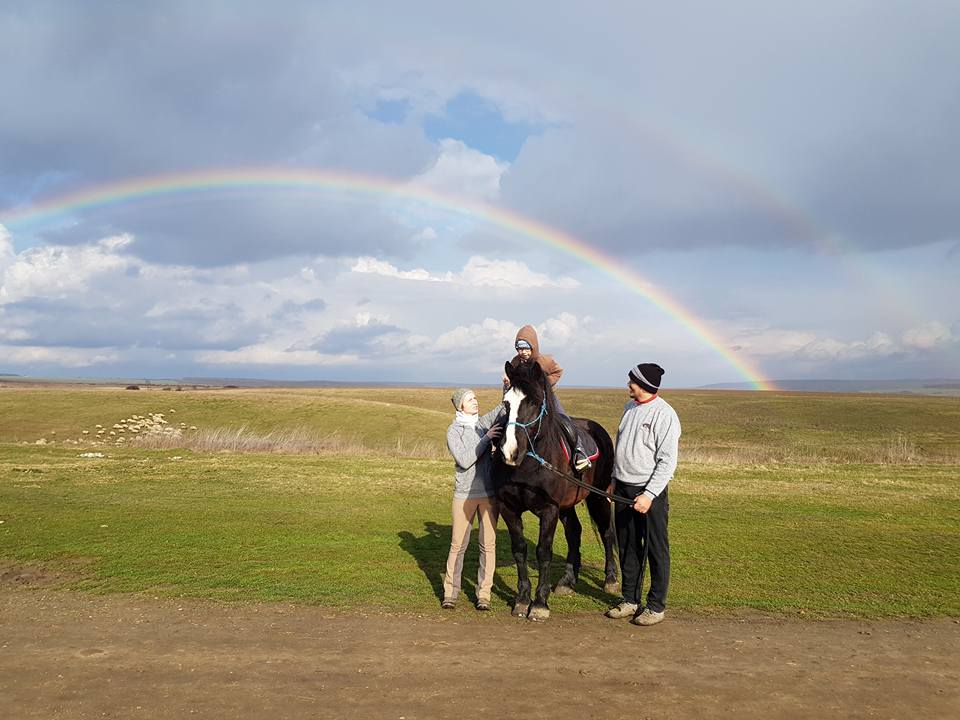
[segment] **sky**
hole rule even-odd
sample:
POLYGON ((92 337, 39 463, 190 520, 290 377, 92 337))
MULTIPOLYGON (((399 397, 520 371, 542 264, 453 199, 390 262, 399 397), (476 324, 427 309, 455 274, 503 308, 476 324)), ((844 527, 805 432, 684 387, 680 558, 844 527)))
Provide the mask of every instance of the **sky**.
POLYGON ((934 1, 587 3, 305 2, 177 1, 134 3, 31 0, 0 6, 0 373, 55 377, 128 378, 214 377, 496 385, 520 325, 535 325, 542 347, 566 369, 561 386, 622 386, 632 365, 655 361, 665 368, 664 388, 739 381, 770 387, 779 379, 960 378, 960 3, 934 1))

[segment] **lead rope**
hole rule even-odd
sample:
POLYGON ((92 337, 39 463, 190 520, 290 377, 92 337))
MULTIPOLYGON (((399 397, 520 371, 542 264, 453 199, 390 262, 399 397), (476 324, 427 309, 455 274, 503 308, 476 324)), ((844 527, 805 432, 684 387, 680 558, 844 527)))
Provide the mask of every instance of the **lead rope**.
POLYGON ((530 449, 526 454, 547 469, 574 484, 592 493, 600 495, 611 501, 629 506, 633 506, 633 501, 628 498, 610 493, 585 483, 572 475, 562 472, 535 451, 534 441, 539 435, 542 425, 542 420, 547 415, 546 397, 544 397, 540 413, 537 418, 527 423, 513 422, 508 422, 507 426, 514 425, 523 429, 526 435, 530 449), (536 423, 538 425, 536 433, 532 439, 528 427, 536 423))

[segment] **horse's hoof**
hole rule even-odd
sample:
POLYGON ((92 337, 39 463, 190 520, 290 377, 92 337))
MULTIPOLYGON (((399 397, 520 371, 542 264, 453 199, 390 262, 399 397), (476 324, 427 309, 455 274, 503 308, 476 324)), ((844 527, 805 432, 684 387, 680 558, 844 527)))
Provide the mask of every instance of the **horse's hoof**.
POLYGON ((535 606, 530 609, 528 616, 528 620, 535 622, 544 621, 548 619, 550 615, 550 611, 548 608, 541 606, 535 606))
POLYGON ((513 607, 512 614, 513 616, 519 618, 526 618, 528 615, 529 605, 524 605, 518 604, 513 607))
POLYGON ((570 595, 574 594, 574 589, 571 585, 563 584, 559 584, 553 589, 553 594, 560 596, 570 595))
POLYGON ((615 581, 609 581, 604 584, 603 589, 606 594, 616 595, 620 593, 621 589, 620 583, 615 581))

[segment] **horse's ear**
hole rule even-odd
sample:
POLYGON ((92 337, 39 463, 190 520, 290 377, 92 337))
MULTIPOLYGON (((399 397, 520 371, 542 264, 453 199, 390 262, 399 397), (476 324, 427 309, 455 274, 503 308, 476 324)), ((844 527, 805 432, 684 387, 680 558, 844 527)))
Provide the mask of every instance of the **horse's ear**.
POLYGON ((534 360, 530 360, 530 366, 531 370, 530 371, 532 378, 535 382, 541 380, 544 374, 541 367, 539 363, 534 360))
POLYGON ((510 361, 506 361, 504 367, 504 371, 508 379, 513 385, 514 374, 515 376, 515 370, 513 366, 510 361))

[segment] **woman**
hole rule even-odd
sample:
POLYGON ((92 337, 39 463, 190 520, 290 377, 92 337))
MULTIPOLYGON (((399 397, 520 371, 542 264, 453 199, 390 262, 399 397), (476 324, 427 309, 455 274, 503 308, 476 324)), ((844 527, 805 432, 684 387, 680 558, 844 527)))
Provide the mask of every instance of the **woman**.
POLYGON ((502 403, 482 417, 478 417, 479 405, 475 393, 466 387, 455 390, 451 398, 457 413, 447 432, 447 445, 455 461, 455 485, 452 507, 452 537, 443 583, 442 609, 450 609, 454 607, 460 592, 461 576, 465 552, 469 543, 474 517, 479 515, 479 546, 480 550, 476 608, 483 611, 490 610, 490 599, 496 562, 495 557, 495 534, 498 516, 495 494, 491 477, 490 451, 493 441, 499 438, 503 428, 495 423, 503 409, 502 403))

